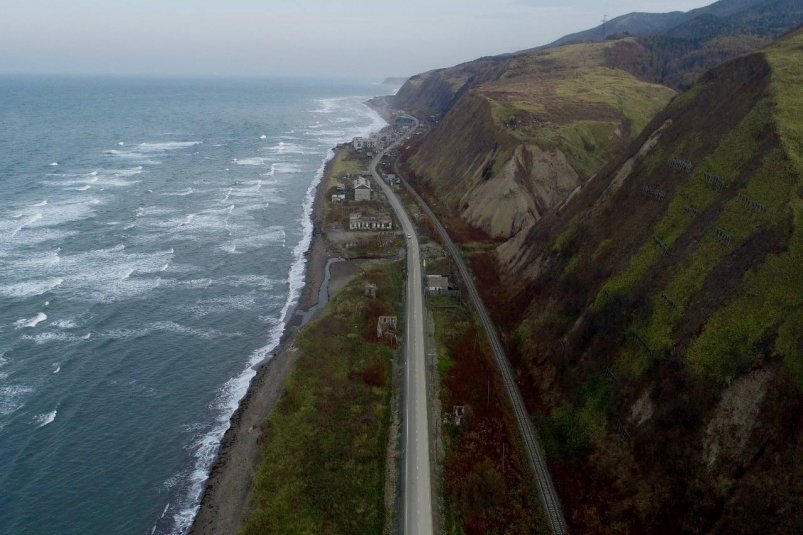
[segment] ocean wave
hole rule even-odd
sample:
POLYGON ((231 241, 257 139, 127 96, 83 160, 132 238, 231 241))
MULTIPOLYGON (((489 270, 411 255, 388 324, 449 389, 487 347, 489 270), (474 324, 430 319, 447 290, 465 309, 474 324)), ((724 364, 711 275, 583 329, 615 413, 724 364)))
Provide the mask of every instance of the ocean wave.
POLYGON ((184 190, 177 192, 169 192, 163 193, 160 195, 165 196, 186 196, 190 195, 195 192, 194 191, 191 187, 184 190))
POLYGON ((64 278, 55 277, 46 279, 32 280, 15 283, 3 286, 0 286, 0 295, 13 298, 29 297, 43 294, 59 286, 64 282, 64 278))
POLYGON ((75 319, 62 319, 51 322, 51 326, 62 329, 74 329, 79 327, 79 325, 75 319))
POLYGON ((18 329, 25 328, 34 328, 40 323, 47 319, 47 315, 41 312, 35 315, 34 317, 26 319, 25 318, 18 320, 14 322, 14 326, 18 329))
POLYGON ((162 321, 149 324, 137 329, 115 329, 99 334, 100 337, 116 339, 139 338, 150 335, 157 332, 168 332, 208 340, 242 336, 242 333, 234 332, 224 332, 213 329, 198 329, 186 326, 170 321, 162 321))
POLYGON ((114 247, 85 251, 67 255, 56 251, 28 258, 24 257, 5 260, 2 271, 12 274, 25 272, 37 275, 37 279, 13 283, 0 288, 0 295, 35 295, 59 284, 59 294, 80 300, 108 303, 141 295, 158 287, 160 283, 159 275, 164 265, 172 262, 174 254, 172 249, 147 252, 129 252, 122 243, 114 247))
POLYGON ((209 298, 199 300, 193 305, 182 307, 182 310, 187 310, 197 318, 209 315, 226 313, 236 311, 253 310, 257 308, 257 303, 258 295, 252 292, 248 294, 209 298))
POLYGON ((190 147, 202 144, 202 141, 173 141, 169 142, 143 143, 138 145, 139 150, 146 152, 160 152, 171 151, 190 147))
POLYGON ((269 158, 259 157, 249 157, 245 158, 235 158, 231 161, 237 165, 250 166, 257 166, 266 165, 270 160, 269 158))
POLYGON ((80 336, 58 331, 49 331, 32 335, 26 334, 21 336, 22 340, 30 341, 37 345, 42 345, 55 342, 66 343, 78 343, 88 341, 92 336, 91 332, 80 336))
POLYGON ((36 424, 36 428, 41 428, 53 422, 57 415, 57 410, 53 410, 53 411, 35 416, 33 419, 33 423, 36 424))
POLYGON ((0 416, 6 416, 15 412, 24 406, 34 389, 30 386, 24 385, 6 385, 0 387, 0 416))
POLYGON ((302 167, 296 164, 280 162, 276 162, 271 165, 269 176, 273 176, 277 173, 284 174, 293 174, 302 172, 302 167))
POLYGON ((238 375, 227 381, 219 391, 214 402, 216 409, 215 423, 207 433, 203 434, 191 445, 190 449, 195 459, 194 467, 189 477, 189 488, 183 504, 172 517, 176 532, 183 533, 189 528, 198 510, 203 487, 220 446, 222 438, 230 424, 230 419, 245 394, 252 379, 256 373, 256 366, 267 359, 279 344, 290 311, 298 302, 305 280, 306 252, 309 248, 312 237, 313 225, 311 217, 315 191, 322 178, 326 163, 335 155, 330 149, 307 190, 302 206, 302 237, 293 251, 294 260, 289 271, 287 282, 289 287, 287 297, 276 322, 269 331, 267 344, 253 351, 249 357, 246 368, 238 375))
POLYGON ((301 155, 310 154, 310 149, 301 146, 295 143, 282 141, 268 148, 269 151, 279 155, 287 155, 294 154, 301 155))
POLYGON ((316 99, 315 102, 317 103, 318 107, 310 111, 312 113, 327 114, 332 113, 338 109, 340 103, 344 101, 349 100, 354 97, 334 97, 332 98, 326 98, 316 99))

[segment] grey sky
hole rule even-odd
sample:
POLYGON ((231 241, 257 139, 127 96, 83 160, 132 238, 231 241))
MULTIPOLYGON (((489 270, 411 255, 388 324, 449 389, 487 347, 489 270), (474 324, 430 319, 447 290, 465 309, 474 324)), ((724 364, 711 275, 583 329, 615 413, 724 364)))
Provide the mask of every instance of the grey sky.
POLYGON ((514 51, 546 43, 566 34, 597 25, 605 13, 610 18, 633 11, 659 12, 691 9, 708 4, 713 0, 251 0, 0 0, 0 72, 26 73, 303 75, 382 77, 388 75, 409 75, 436 67, 448 66, 484 55, 514 51))

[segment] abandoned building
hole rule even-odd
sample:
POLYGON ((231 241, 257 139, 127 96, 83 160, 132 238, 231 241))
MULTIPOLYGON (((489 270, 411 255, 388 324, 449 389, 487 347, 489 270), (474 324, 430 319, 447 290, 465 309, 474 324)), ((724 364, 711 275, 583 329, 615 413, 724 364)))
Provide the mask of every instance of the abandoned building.
POLYGON ((372 192, 370 180, 362 176, 355 179, 354 184, 354 201, 370 201, 372 192))
POLYGON ((365 216, 359 212, 350 213, 349 220, 349 230, 392 230, 393 224, 391 216, 387 214, 382 214, 375 216, 365 216))
POLYGON ((377 338, 381 340, 386 333, 397 333, 397 316, 379 316, 377 323, 377 338))
POLYGON ((426 275, 426 293, 429 295, 439 295, 447 293, 449 290, 449 281, 448 277, 441 275, 426 275))

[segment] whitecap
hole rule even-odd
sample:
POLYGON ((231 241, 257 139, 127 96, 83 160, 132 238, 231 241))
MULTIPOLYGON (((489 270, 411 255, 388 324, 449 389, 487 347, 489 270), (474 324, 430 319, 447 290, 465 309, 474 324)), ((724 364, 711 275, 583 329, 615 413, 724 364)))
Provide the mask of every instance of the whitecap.
POLYGON ((165 196, 187 196, 193 193, 194 192, 193 188, 186 188, 188 189, 178 192, 169 192, 163 193, 160 195, 165 196))
POLYGON ((59 363, 54 363, 53 365, 53 369, 52 374, 57 374, 61 371, 61 367, 59 363))
POLYGON ((263 135, 260 136, 260 139, 264 140, 267 139, 267 136, 263 134, 263 135))
POLYGON ((238 165, 247 166, 258 166, 265 165, 271 159, 260 157, 249 157, 247 158, 236 159, 231 160, 238 165))
POLYGON ((146 152, 161 152, 181 149, 191 147, 197 145, 202 144, 202 141, 173 141, 171 142, 143 143, 138 145, 139 150, 146 152))
POLYGON ((33 391, 32 387, 25 385, 8 385, 4 386, 0 386, 0 416, 6 416, 20 409, 26 403, 28 398, 33 391))
POLYGON ((252 353, 244 370, 238 375, 228 380, 218 392, 214 405, 216 410, 214 426, 192 444, 190 449, 195 460, 193 470, 189 478, 189 488, 181 509, 175 513, 173 520, 178 532, 183 532, 188 529, 199 507, 198 501, 213 462, 217 455, 222 438, 230 424, 230 419, 246 392, 251 380, 256 373, 256 365, 268 359, 272 351, 278 346, 290 310, 298 302, 305 279, 306 252, 311 244, 313 226, 311 216, 315 191, 322 178, 325 165, 335 154, 330 150, 320 166, 307 190, 302 206, 302 237, 293 251, 293 261, 287 279, 289 289, 278 319, 269 332, 267 344, 252 353))
POLYGON ((100 335, 103 337, 115 339, 139 338, 147 336, 157 332, 168 332, 208 340, 226 337, 235 337, 242 336, 242 333, 234 332, 224 332, 213 329, 198 329, 186 326, 170 321, 162 321, 149 324, 137 329, 114 329, 100 335))
POLYGON ((57 410, 53 410, 53 411, 46 413, 38 415, 33 418, 33 423, 37 424, 37 428, 43 427, 51 423, 55 420, 57 414, 57 410))
POLYGON ((19 329, 22 328, 31 328, 35 327, 40 323, 47 319, 47 315, 41 312, 32 318, 27 319, 23 318, 14 322, 14 326, 19 329))
POLYGON ((75 319, 60 319, 62 320, 57 320, 51 323, 51 326, 63 329, 74 329, 78 327, 78 324, 75 319))
POLYGON ((13 298, 28 297, 40 295, 57 287, 64 282, 64 278, 55 277, 51 278, 45 279, 30 280, 2 286, 0 286, 0 295, 13 298))
POLYGON ((41 202, 31 205, 33 207, 39 207, 44 206, 48 204, 48 201, 46 200, 41 201, 41 202))
POLYGON ((21 336, 21 340, 30 341, 37 345, 41 345, 53 342, 68 343, 76 343, 89 340, 91 336, 91 332, 82 336, 78 336, 63 332, 48 331, 50 332, 44 332, 33 335, 26 334, 21 336))
POLYGON ((59 165, 58 162, 53 162, 49 164, 49 166, 53 166, 54 167, 59 165))

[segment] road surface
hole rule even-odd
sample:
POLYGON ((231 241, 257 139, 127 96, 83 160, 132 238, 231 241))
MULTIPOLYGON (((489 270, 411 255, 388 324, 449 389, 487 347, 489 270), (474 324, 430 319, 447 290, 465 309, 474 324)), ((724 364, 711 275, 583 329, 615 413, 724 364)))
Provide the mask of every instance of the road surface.
POLYGON ((377 173, 376 166, 393 145, 374 158, 370 165, 370 170, 376 183, 387 197, 407 238, 407 282, 405 340, 406 355, 404 389, 404 429, 403 448, 404 458, 402 472, 402 532, 409 535, 429 535, 433 533, 432 501, 431 496, 428 403, 426 379, 423 280, 419 244, 415 230, 403 206, 396 195, 377 173))
MULTIPOLYGON (((459 270, 474 308, 485 331, 511 403, 525 448, 530 466, 535 476, 535 480, 546 517, 552 532, 557 535, 563 535, 568 533, 560 502, 543 456, 539 441, 534 430, 504 350, 492 321, 477 290, 472 276, 466 265, 460 252, 439 220, 424 200, 405 181, 405 185, 434 225, 446 248, 459 270)), ((403 180, 397 169, 397 175, 403 180)))

